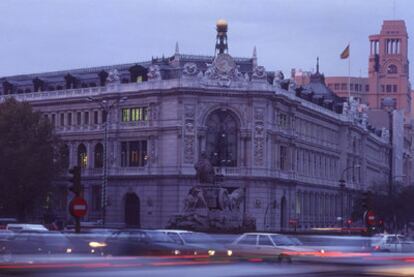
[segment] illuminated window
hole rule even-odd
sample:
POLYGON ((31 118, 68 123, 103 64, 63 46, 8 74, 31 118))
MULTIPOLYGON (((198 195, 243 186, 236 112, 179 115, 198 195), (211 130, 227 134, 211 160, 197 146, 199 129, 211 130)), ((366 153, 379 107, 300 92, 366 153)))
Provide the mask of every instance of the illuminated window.
POLYGON ((126 108, 122 109, 122 120, 123 122, 136 121, 147 121, 148 119, 147 108, 145 107, 136 107, 132 108, 126 108))
POLYGON ((235 116, 230 112, 222 110, 216 110, 208 116, 206 124, 207 125, 206 150, 207 154, 213 166, 237 166, 237 159, 238 141, 239 131, 238 122, 235 116))
POLYGON ((129 121, 130 121, 130 109, 122 109, 122 121, 126 122, 129 121))
POLYGON ((138 167, 145 166, 146 163, 148 159, 147 152, 147 141, 143 140, 141 141, 136 141, 122 142, 121 145, 121 166, 126 167, 138 167))
POLYGON ((82 168, 86 168, 88 163, 88 157, 86 148, 84 144, 80 144, 78 147, 78 166, 80 166, 82 168))

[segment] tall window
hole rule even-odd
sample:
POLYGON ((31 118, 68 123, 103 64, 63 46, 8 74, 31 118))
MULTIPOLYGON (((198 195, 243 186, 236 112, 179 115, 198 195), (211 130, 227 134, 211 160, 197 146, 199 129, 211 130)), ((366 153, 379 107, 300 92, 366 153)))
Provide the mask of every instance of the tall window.
POLYGON ((238 131, 239 131, 237 122, 233 114, 227 111, 217 110, 209 115, 206 123, 207 127, 206 150, 208 156, 213 166, 237 166, 237 153, 238 131))
POLYGON ((80 144, 78 147, 78 166, 80 166, 82 168, 86 168, 87 166, 88 161, 88 157, 86 148, 84 144, 80 144))
POLYGON ((144 121, 148 120, 147 108, 145 107, 136 107, 132 108, 126 108, 122 109, 122 120, 123 122, 136 121, 144 121))
POLYGON ((81 112, 77 112, 77 125, 80 126, 81 124, 81 112))
POLYGON ((139 141, 134 141, 122 142, 121 145, 121 166, 126 167, 141 167, 146 165, 146 162, 148 158, 147 153, 147 141, 143 140, 139 141))
POLYGON ((67 125, 70 126, 72 125, 72 114, 70 111, 67 115, 67 125))
POLYGON ((88 125, 89 123, 89 112, 85 112, 84 115, 84 125, 88 125))
POLYGON ((285 146, 280 146, 279 150, 280 152, 280 160, 279 162, 280 170, 286 170, 288 169, 287 156, 287 147, 285 146))
POLYGON ((60 126, 64 126, 64 113, 61 113, 60 116, 60 126))
POLYGON ((277 125, 281 128, 289 128, 290 124, 289 120, 289 116, 286 114, 282 113, 278 113, 277 119, 278 121, 277 120, 277 125))
POLYGON ((101 143, 97 143, 94 150, 94 167, 97 168, 102 168, 103 166, 103 145, 101 143))
POLYGON ((98 123, 98 111, 94 111, 94 124, 97 125, 98 123))

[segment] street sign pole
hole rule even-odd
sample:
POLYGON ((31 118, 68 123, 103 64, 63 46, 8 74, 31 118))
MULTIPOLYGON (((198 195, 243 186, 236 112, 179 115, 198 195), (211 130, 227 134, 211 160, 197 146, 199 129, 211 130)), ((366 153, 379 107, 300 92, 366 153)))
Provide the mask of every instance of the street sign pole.
POLYGON ((80 218, 86 215, 87 209, 87 202, 82 197, 78 196, 75 196, 70 203, 70 211, 71 215, 75 218, 75 231, 76 233, 80 233, 80 218))

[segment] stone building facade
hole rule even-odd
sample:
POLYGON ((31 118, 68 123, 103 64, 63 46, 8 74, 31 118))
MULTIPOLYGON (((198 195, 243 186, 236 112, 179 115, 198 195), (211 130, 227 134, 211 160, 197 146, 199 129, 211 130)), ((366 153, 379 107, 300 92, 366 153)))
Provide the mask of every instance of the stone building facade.
MULTIPOLYGON (((205 151, 221 179, 220 185, 232 188, 243 188, 245 192, 244 213, 254 217, 258 229, 277 230, 293 228, 288 221, 293 219, 297 220, 300 228, 333 226, 338 224, 337 217, 349 217, 352 204, 352 196, 375 182, 386 182, 389 171, 389 149, 387 130, 375 130, 369 127, 366 115, 356 109, 356 103, 345 105, 312 90, 298 91, 293 82, 284 79, 276 73, 267 71, 258 64, 256 52, 251 58, 233 58, 224 50, 214 56, 196 56, 180 54, 177 45, 175 54, 168 58, 154 59, 147 62, 0 78, 3 84, 0 101, 10 97, 29 102, 54 124, 57 132, 66 143, 70 166, 79 165, 82 169, 84 196, 89 204, 89 212, 84 220, 95 221, 102 218, 102 203, 106 204, 106 223, 139 226, 146 228, 164 227, 172 216, 183 211, 185 197, 196 181, 194 165, 198 160, 201 152, 205 151), (102 202, 102 179, 104 159, 104 131, 105 123, 107 128, 107 165, 108 169, 107 200, 102 202), (345 190, 340 190, 338 181, 341 177, 346 180, 345 190)), ((63 176, 56 184, 54 209, 59 216, 68 219, 67 205, 70 198, 67 179, 63 176)), ((318 86, 324 86, 323 79, 317 76, 313 79, 321 82, 318 86)), ((322 93, 330 93, 326 85, 322 93)))

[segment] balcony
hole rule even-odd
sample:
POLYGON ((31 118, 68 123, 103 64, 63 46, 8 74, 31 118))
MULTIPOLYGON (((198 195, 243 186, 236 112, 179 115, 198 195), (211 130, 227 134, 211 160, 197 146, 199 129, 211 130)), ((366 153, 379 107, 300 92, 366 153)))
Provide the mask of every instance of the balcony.
MULTIPOLYGON (((108 176, 116 175, 127 176, 144 175, 148 175, 149 171, 148 167, 118 167, 116 168, 108 168, 108 176)), ((86 169, 82 169, 82 174, 85 176, 102 176, 103 174, 103 168, 88 168, 86 169)))

